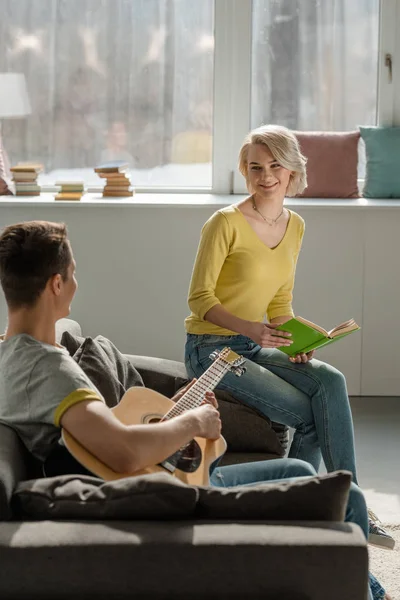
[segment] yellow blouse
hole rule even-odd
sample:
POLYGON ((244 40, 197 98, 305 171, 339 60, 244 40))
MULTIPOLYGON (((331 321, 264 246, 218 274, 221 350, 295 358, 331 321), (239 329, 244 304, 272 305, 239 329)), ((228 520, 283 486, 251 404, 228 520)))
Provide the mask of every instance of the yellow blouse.
POLYGON ((246 320, 262 322, 266 314, 268 320, 285 315, 293 315, 292 304, 292 294, 294 283, 295 270, 304 232, 304 220, 296 213, 291 211, 285 234, 279 245, 272 249, 265 245, 256 234, 240 210, 235 204, 215 212, 203 227, 190 285, 188 301, 192 313, 185 321, 186 332, 194 334, 230 335, 236 333, 203 320, 204 316, 213 306, 220 304, 228 311, 238 317, 246 320))

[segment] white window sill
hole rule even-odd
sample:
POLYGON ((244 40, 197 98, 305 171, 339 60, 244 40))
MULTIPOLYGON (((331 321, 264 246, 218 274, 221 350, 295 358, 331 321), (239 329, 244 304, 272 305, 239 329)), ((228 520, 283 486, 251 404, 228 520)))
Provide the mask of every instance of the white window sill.
MULTIPOLYGON (((0 196, 0 207, 15 206, 29 206, 33 205, 46 206, 51 204, 86 207, 147 206, 157 207, 174 206, 212 206, 216 208, 226 206, 238 202, 246 197, 245 195, 220 195, 205 193, 137 193, 132 197, 123 197, 103 199, 101 193, 85 193, 80 201, 56 201, 53 193, 46 192, 38 196, 30 197, 0 196)), ((284 205, 295 210, 307 208, 313 209, 317 208, 334 209, 340 208, 353 209, 369 209, 396 208, 400 207, 400 199, 367 199, 363 198, 355 199, 325 198, 303 198, 299 199, 287 198, 284 205)))

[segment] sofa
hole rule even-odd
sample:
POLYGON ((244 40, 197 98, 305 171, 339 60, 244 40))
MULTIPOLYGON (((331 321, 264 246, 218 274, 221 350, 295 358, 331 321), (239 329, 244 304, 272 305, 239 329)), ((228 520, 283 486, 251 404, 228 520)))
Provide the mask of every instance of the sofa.
MULTIPOLYGON (((361 531, 356 525, 333 520, 293 520, 225 517, 226 512, 216 518, 144 519, 38 519, 15 510, 15 490, 26 481, 39 481, 40 471, 12 429, 0 424, 0 594, 2 600, 27 599, 51 599, 70 600, 79 598, 157 600, 175 598, 303 600, 367 600, 368 550, 361 531)), ((130 356, 131 360, 142 376, 146 385, 170 397, 188 379, 182 363, 141 356, 130 356)), ((277 455, 249 442, 250 450, 236 444, 235 427, 241 425, 242 407, 229 398, 220 399, 223 427, 227 424, 228 451, 225 460, 231 463, 277 455)), ((79 325, 69 320, 58 324, 58 334, 67 327, 71 332, 80 333, 79 325)), ((270 424, 257 424, 261 431, 270 429, 270 424)), ((248 418, 260 421, 261 416, 255 413, 248 418)), ((282 428, 277 427, 277 441, 282 428)))

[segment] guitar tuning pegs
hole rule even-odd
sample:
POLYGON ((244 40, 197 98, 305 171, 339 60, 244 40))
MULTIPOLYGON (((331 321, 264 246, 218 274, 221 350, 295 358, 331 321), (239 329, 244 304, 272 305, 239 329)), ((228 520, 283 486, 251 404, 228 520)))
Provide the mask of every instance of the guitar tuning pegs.
POLYGON ((211 360, 215 360, 219 355, 219 352, 216 350, 212 352, 209 356, 209 357, 211 360))
POLYGON ((244 367, 239 367, 235 369, 235 375, 239 377, 245 373, 246 372, 246 368, 244 367))

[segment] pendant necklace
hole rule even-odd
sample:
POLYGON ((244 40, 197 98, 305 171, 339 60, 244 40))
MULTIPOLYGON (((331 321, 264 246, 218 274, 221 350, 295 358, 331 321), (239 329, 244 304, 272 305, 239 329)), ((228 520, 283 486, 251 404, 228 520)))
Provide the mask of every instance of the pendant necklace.
POLYGON ((252 196, 252 202, 253 210, 255 210, 269 226, 274 226, 283 214, 284 213, 284 209, 283 207, 281 212, 276 218, 266 217, 260 212, 256 204, 254 196, 252 196))

